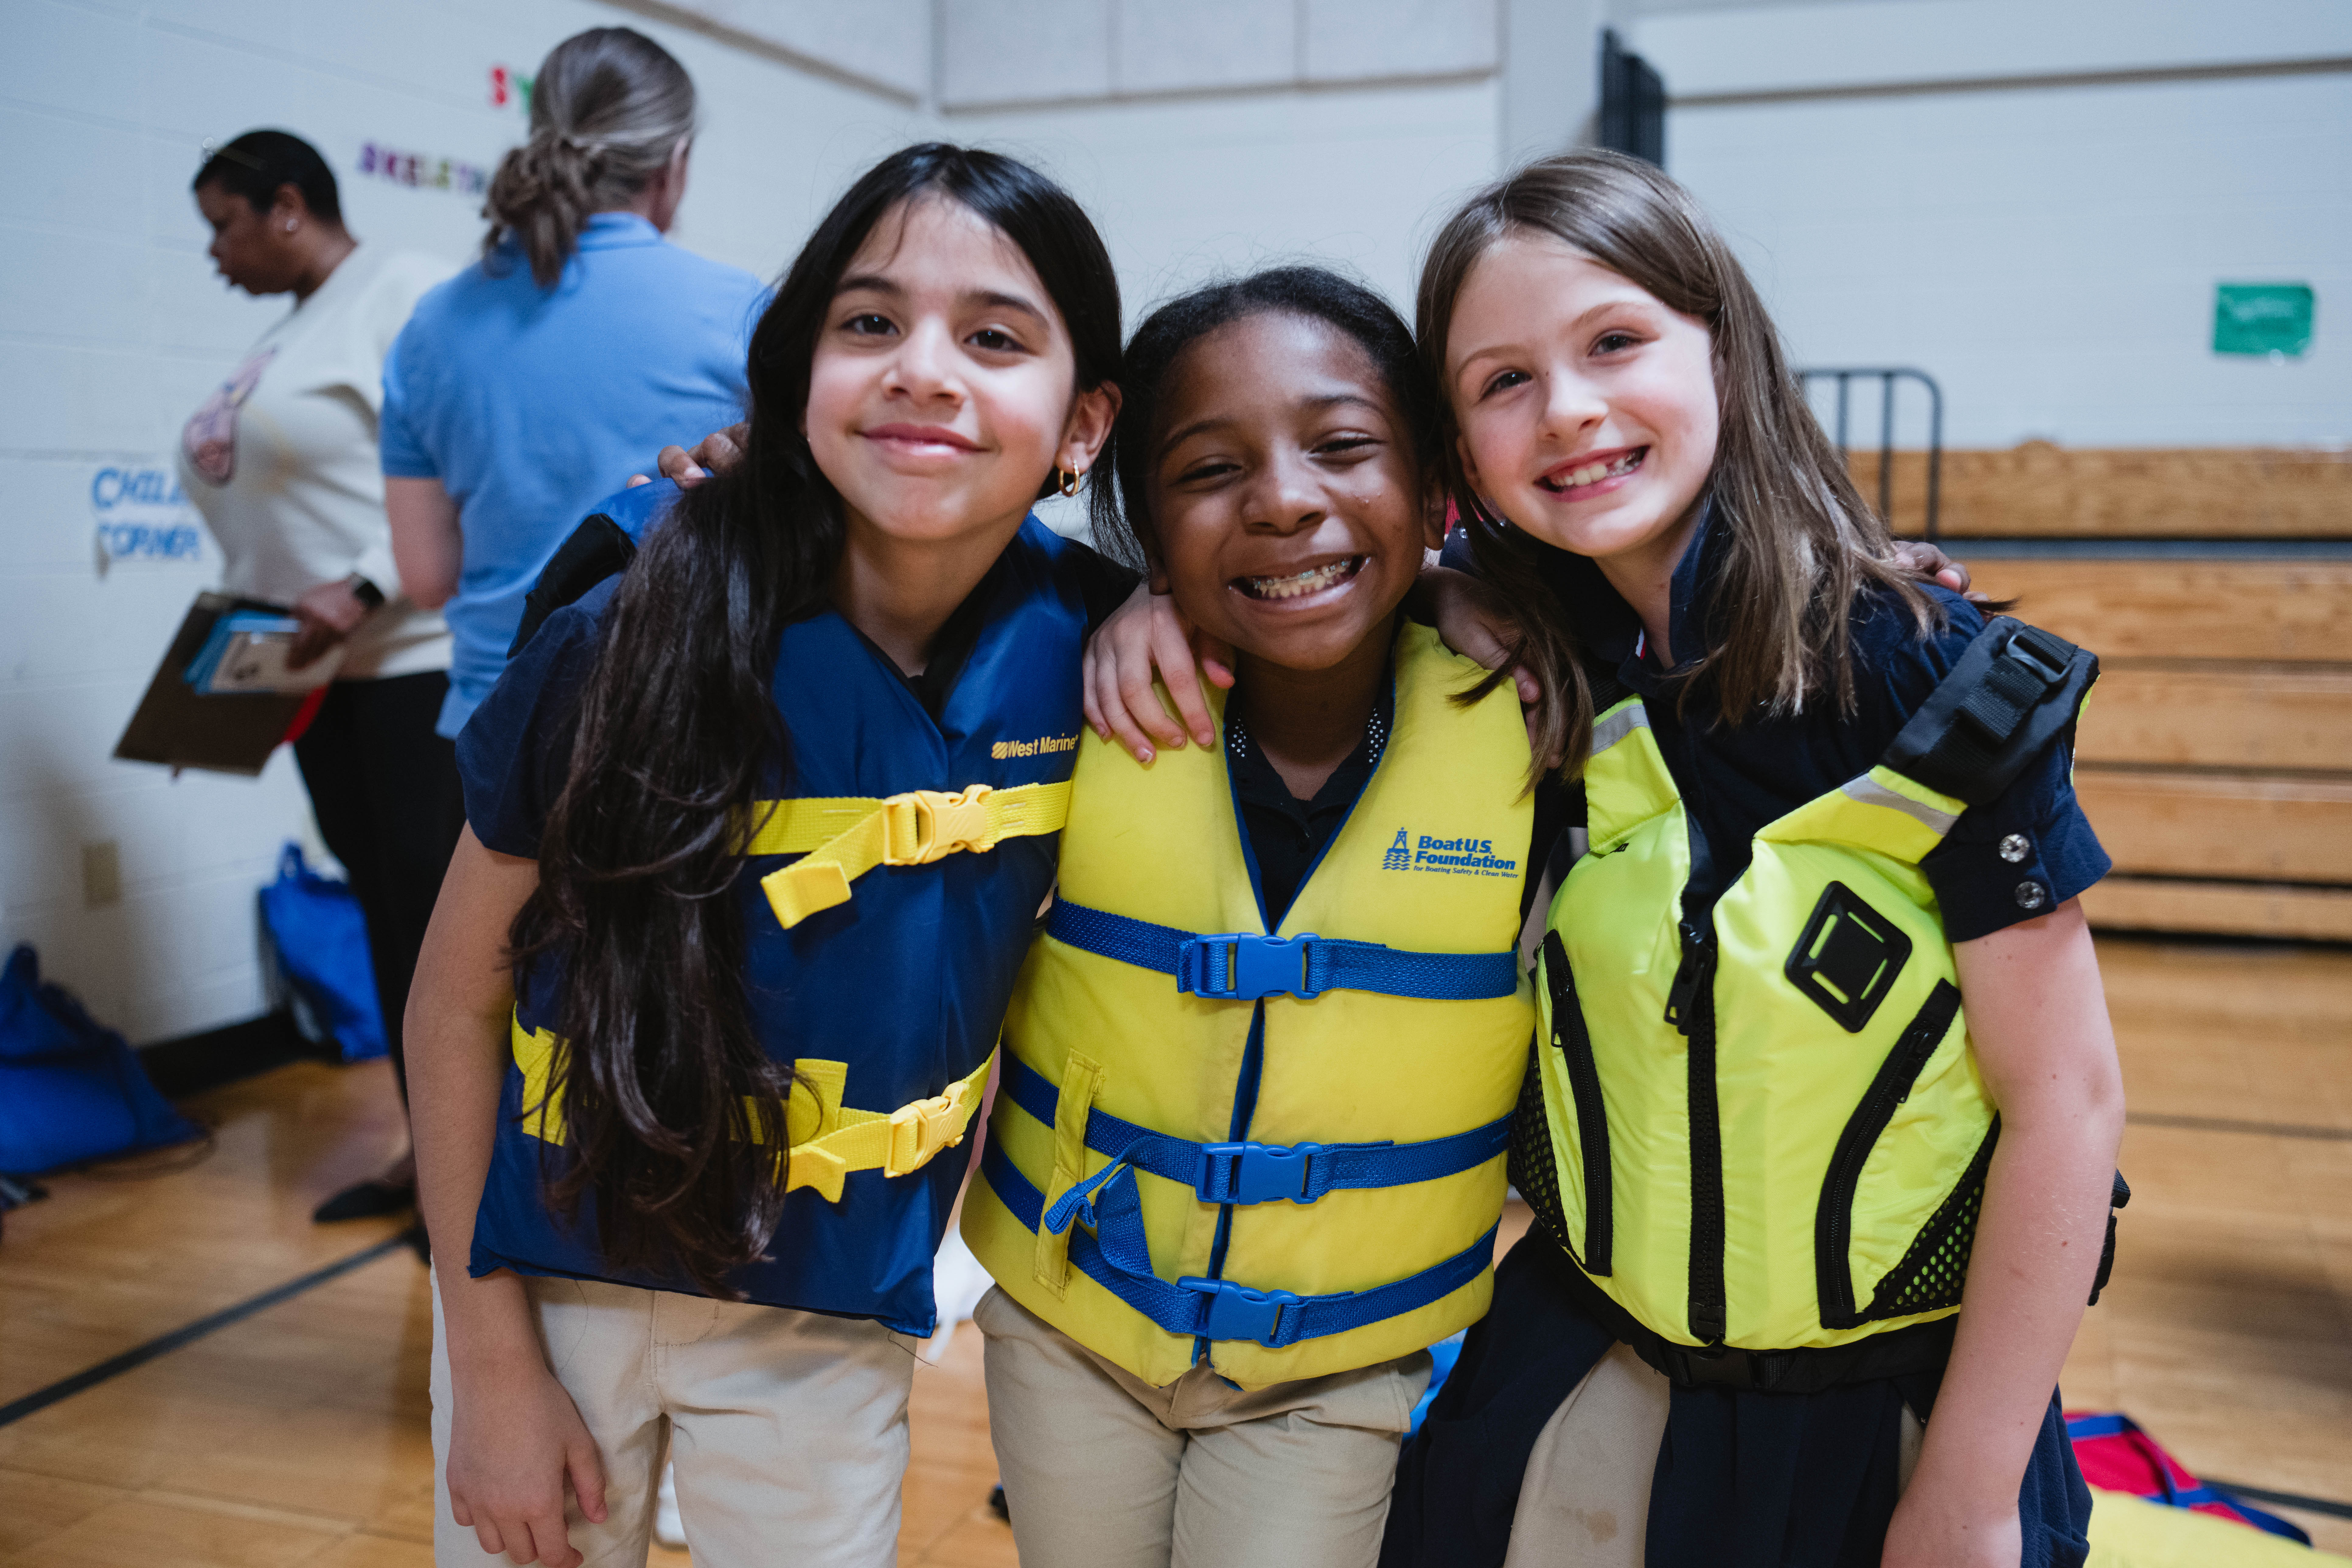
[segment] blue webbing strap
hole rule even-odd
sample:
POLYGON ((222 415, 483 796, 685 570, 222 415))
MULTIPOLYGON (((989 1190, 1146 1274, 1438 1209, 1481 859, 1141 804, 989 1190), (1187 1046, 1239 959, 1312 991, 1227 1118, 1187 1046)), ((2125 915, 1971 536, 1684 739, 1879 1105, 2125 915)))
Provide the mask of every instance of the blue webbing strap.
MULTIPOLYGON (((1496 1233, 1492 1227, 1465 1251, 1427 1269, 1372 1290, 1303 1296, 1278 1290, 1254 1290, 1230 1281, 1190 1278, 1171 1284, 1152 1273, 1136 1182, 1129 1166, 1116 1163, 1083 1184, 1085 1196, 1073 1203, 1067 1194, 1051 1216, 1066 1225, 1083 1215, 1096 1229, 1073 1229, 1068 1252, 1070 1262, 1168 1333, 1216 1340, 1250 1339, 1274 1350, 1381 1321, 1441 1300, 1475 1279, 1490 1264, 1496 1233)), ((992 1140, 982 1152, 982 1174, 1008 1210, 1034 1233, 1046 1222, 1043 1195, 992 1140)))
MULTIPOLYGON (((1330 1191, 1398 1187, 1476 1169, 1507 1151, 1512 1121, 1508 1116, 1463 1133, 1422 1142, 1281 1145, 1250 1142, 1201 1143, 1163 1134, 1093 1108, 1086 1128, 1086 1146, 1109 1159, 1193 1188, 1204 1203, 1245 1205, 1278 1199, 1310 1204, 1330 1191)), ((1008 1049, 1002 1057, 1000 1086, 1025 1113, 1049 1128, 1056 1123, 1057 1091, 1048 1080, 1008 1049)))
POLYGON ((1513 995, 1519 982, 1516 951, 1477 953, 1427 953, 1305 933, 1288 939, 1247 932, 1197 934, 1056 900, 1047 916, 1047 934, 1076 949, 1176 977, 1178 991, 1216 999, 1256 999, 1281 993, 1309 999, 1329 989, 1352 989, 1412 999, 1451 1000, 1496 999, 1513 995))

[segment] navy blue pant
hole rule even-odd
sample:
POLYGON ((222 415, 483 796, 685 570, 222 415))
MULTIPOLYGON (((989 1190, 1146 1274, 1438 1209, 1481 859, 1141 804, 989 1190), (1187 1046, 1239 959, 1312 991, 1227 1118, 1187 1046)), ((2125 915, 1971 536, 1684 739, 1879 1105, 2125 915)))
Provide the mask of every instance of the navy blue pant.
MULTIPOLYGON (((1906 1404, 1924 1420, 1930 1415, 1939 1373, 1861 1383, 1807 1396, 1675 1388, 1655 1471, 1648 1522, 1647 1568, 1876 1568, 1898 1492, 1899 1418, 1906 1404)), ((1612 1335, 1574 1308, 1575 1266, 1541 1231, 1531 1231, 1496 1269, 1494 1308, 1468 1335, 1460 1359, 1417 1435, 1402 1452, 1381 1568, 1494 1568, 1504 1561, 1527 1460, 1546 1423, 1612 1342, 1612 1335)), ((2024 1568, 2078 1568, 2086 1559, 2090 1494, 2075 1464, 2054 1393, 2020 1493, 2024 1568)))

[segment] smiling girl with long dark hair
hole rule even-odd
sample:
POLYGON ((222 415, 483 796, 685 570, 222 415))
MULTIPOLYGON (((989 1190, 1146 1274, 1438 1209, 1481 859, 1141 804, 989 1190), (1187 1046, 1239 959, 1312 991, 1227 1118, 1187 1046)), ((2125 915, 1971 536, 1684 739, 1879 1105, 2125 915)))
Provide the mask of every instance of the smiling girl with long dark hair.
POLYGON ((902 1340, 933 1329, 930 1268, 965 1163, 933 1157, 962 1138, 1053 863, 1080 713, 1076 664, 1090 616, 1128 582, 1027 516, 1041 493, 1076 488, 1117 409, 1118 294, 1105 248, 1072 198, 1022 163, 929 144, 886 159, 841 198, 793 263, 751 342, 748 455, 739 472, 681 495, 663 485, 607 504, 659 515, 630 570, 545 622, 462 736, 468 824, 434 921, 412 1016, 421 1177, 438 1266, 434 1389, 440 1562, 503 1551, 518 1562, 642 1561, 664 1448, 674 1449, 687 1531, 698 1562, 884 1564, 893 1557, 911 1362, 902 1340))

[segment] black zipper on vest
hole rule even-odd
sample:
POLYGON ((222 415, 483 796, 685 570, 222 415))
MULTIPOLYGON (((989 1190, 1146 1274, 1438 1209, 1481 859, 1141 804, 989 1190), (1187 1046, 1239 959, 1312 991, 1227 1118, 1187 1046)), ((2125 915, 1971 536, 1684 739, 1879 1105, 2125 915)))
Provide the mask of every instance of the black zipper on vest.
POLYGON ((1679 925, 1681 955, 1664 1016, 1687 1039, 1687 1109, 1692 1217, 1688 1270, 1687 1327, 1702 1345, 1718 1346, 1726 1335, 1727 1321, 1724 1265, 1726 1226, 1716 1063, 1716 1023, 1714 988, 1717 954, 1706 911, 1686 914, 1679 925))
POLYGON ((1576 1108, 1582 1165, 1585 1218, 1580 1266, 1589 1275, 1606 1276, 1612 1273, 1612 1231, 1610 1145, 1605 1107, 1589 1031, 1564 946, 1557 931, 1547 931, 1543 944, 1544 970, 1551 1005, 1551 1044, 1562 1052, 1576 1108))
POLYGON ((1863 1170, 1878 1139, 1947 1035, 1958 1013, 1961 993, 1948 982, 1940 980, 1889 1051, 1861 1101, 1842 1131, 1832 1156, 1817 1209, 1816 1236, 1817 1299, 1822 1326, 1836 1329, 1858 1327, 1864 1321, 1853 1295, 1850 1258, 1853 1208, 1863 1170))

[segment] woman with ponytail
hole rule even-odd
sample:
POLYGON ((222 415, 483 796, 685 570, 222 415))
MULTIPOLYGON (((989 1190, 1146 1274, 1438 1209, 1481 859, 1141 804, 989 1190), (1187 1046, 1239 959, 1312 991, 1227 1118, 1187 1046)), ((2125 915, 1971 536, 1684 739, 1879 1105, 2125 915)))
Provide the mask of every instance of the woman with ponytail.
POLYGON ((894 1556, 914 1337, 935 1328, 930 1267, 968 1163, 961 1151, 1055 858, 1081 718, 1078 654, 1088 626, 1124 597, 1135 577, 1047 531, 1028 509, 1046 492, 1075 492, 1117 413, 1120 316, 1115 274, 1092 225, 1066 193, 1011 159, 930 143, 887 158, 835 204, 779 285, 749 348, 750 418, 737 470, 687 491, 650 485, 603 503, 644 536, 634 563, 542 623, 459 738, 468 821, 432 923, 410 1016, 421 1193, 436 1260, 436 1562, 643 1563, 664 1450, 673 1452, 686 1531, 697 1563, 883 1566, 894 1556))
POLYGON ((667 242, 685 192, 697 108, 694 86, 680 64, 654 41, 626 27, 597 27, 568 38, 548 55, 533 85, 530 138, 500 163, 484 210, 490 222, 480 261, 422 299, 385 363, 382 449, 394 551, 409 597, 444 609, 455 644, 438 732, 453 738, 499 677, 530 585, 589 502, 616 488, 677 429, 734 420, 743 402, 743 347, 761 294, 758 279, 667 242))

